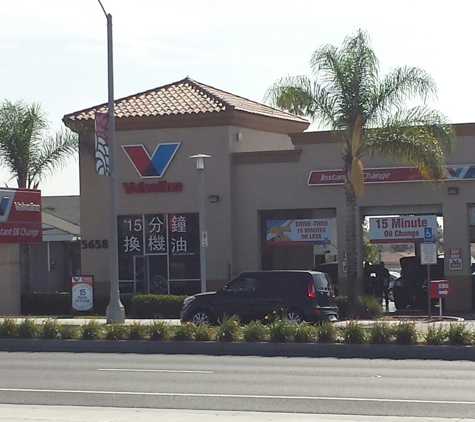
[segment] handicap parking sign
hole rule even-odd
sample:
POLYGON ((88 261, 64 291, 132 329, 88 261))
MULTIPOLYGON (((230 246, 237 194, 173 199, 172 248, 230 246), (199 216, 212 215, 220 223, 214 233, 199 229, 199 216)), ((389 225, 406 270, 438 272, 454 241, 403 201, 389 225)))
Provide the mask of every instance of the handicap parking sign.
POLYGON ((434 243, 433 238, 432 232, 432 228, 431 227, 428 227, 424 228, 424 243, 434 243))

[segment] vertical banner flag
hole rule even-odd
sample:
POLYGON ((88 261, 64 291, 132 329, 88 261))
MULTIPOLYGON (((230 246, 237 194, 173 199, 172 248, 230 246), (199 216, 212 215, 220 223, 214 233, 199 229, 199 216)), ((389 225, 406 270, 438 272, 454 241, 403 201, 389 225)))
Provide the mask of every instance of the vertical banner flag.
POLYGON ((109 117, 107 113, 101 113, 95 112, 95 156, 96 170, 97 174, 102 175, 110 175, 109 168, 109 117))

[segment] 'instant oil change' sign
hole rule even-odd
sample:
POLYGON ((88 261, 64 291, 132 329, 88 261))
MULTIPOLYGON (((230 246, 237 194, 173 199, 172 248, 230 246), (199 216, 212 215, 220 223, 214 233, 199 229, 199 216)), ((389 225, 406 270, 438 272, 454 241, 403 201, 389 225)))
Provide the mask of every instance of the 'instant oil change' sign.
POLYGON ((437 233, 437 224, 435 215, 425 215, 421 216, 406 216, 378 217, 369 219, 370 224, 369 237, 371 243, 410 243, 427 241, 428 236, 431 244, 437 233))
POLYGON ((41 199, 41 193, 39 190, 19 189, 0 189, 0 243, 42 243, 42 222, 41 199))

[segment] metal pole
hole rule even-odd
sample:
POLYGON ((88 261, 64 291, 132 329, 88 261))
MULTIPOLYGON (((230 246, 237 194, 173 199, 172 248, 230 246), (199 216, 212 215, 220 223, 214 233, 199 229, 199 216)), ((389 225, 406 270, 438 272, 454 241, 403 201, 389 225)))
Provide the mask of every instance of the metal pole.
POLYGON ((200 241, 200 254, 201 288, 202 293, 206 292, 206 272, 205 247, 204 243, 205 229, 205 221, 204 198, 204 169, 198 169, 199 175, 199 219, 200 241))
POLYGON ((110 301, 106 311, 107 324, 125 322, 125 309, 120 299, 118 273, 118 247, 117 224, 116 199, 115 190, 115 126, 114 103, 113 61, 112 19, 111 14, 107 14, 108 67, 108 103, 109 125, 109 208, 110 240, 110 301))
POLYGON ((428 300, 428 317, 431 318, 431 304, 430 285, 430 265, 427 265, 427 276, 428 300))

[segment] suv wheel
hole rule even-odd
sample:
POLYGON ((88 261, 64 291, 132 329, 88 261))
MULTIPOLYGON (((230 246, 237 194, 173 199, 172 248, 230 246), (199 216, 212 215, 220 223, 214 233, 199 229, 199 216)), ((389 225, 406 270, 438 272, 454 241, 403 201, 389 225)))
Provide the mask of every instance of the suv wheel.
POLYGON ((210 324, 211 320, 208 312, 204 310, 196 310, 191 317, 191 321, 195 326, 199 326, 207 324, 210 324))
POLYGON ((302 314, 298 311, 294 309, 291 309, 287 311, 286 316, 289 321, 293 323, 299 323, 303 321, 303 319, 302 314))

